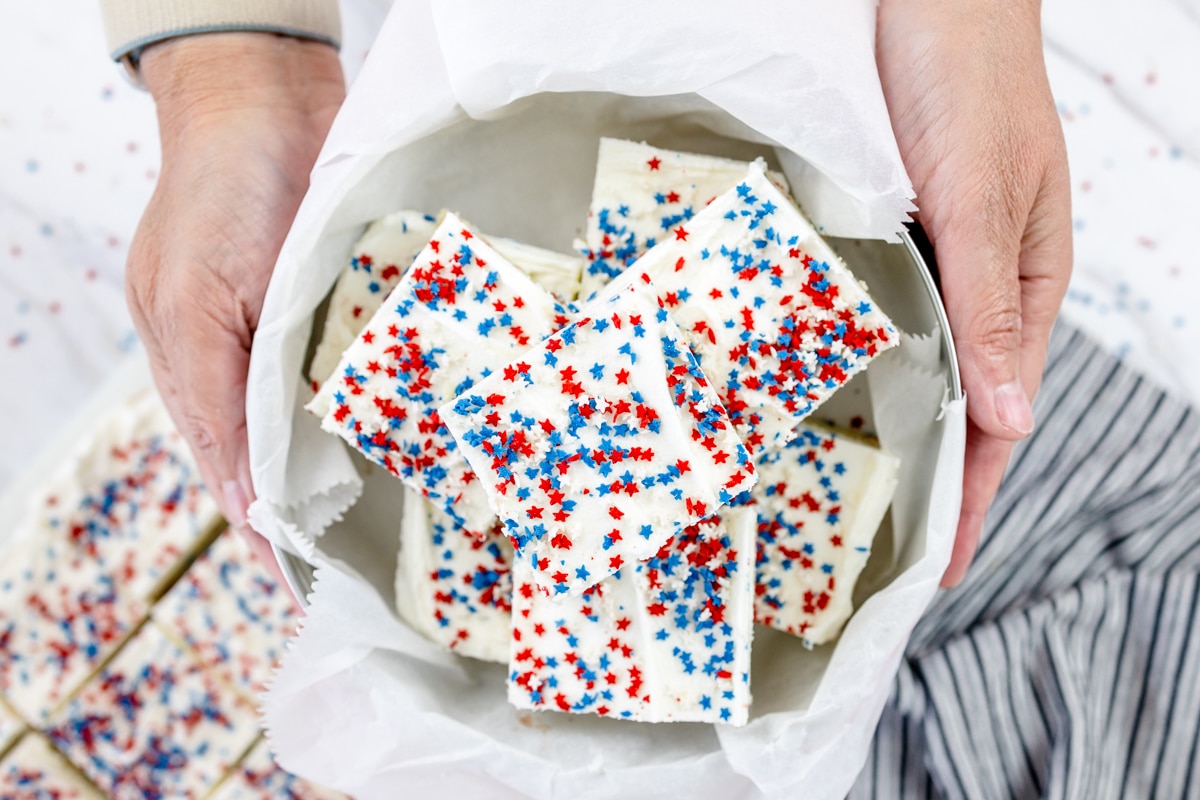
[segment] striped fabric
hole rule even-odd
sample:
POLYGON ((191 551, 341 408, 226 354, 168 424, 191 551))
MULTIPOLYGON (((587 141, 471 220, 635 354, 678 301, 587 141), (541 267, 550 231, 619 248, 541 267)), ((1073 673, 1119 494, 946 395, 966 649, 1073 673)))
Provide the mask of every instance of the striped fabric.
POLYGON ((849 798, 1038 798, 1200 798, 1200 417, 1187 404, 1164 394, 1078 332, 1061 326, 1053 337, 1045 382, 1035 406, 1038 431, 1018 449, 991 513, 980 551, 963 585, 940 595, 915 631, 867 761, 849 798))

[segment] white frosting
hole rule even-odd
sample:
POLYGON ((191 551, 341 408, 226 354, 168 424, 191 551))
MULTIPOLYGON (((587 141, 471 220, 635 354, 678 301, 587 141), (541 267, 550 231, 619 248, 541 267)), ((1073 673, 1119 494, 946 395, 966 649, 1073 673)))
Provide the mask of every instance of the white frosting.
POLYGON ((449 515, 413 491, 406 489, 396 583, 397 611, 404 621, 431 640, 459 654, 485 660, 507 664, 511 634, 512 547, 501 531, 498 520, 482 541, 456 525, 449 515))
POLYGON ((0 762, 0 797, 13 800, 101 800, 102 795, 83 779, 79 777, 41 736, 29 732, 0 762))
POLYGON ((668 538, 748 489, 755 479, 749 459, 713 391, 680 338, 679 330, 643 285, 586 307, 579 319, 444 406, 439 412, 482 482, 522 561, 535 565, 533 578, 552 592, 578 594, 621 567, 654 554, 668 538))
POLYGON ((0 752, 3 752, 22 729, 22 723, 16 716, 12 714, 4 704, 0 701, 0 752))
POLYGON ((219 510, 204 486, 187 443, 177 431, 157 393, 147 390, 134 396, 100 420, 32 502, 31 517, 36 528, 49 529, 119 579, 119 589, 124 595, 147 599, 156 596, 179 562, 194 553, 219 522, 219 510))
POLYGON ((803 638, 813 645, 834 639, 853 612, 852 599, 855 584, 868 559, 872 541, 889 506, 898 481, 899 459, 876 448, 820 427, 804 425, 785 449, 768 455, 758 463, 760 481, 752 491, 758 514, 758 542, 755 620, 803 638))
POLYGON ((508 689, 509 701, 520 708, 564 711, 651 722, 680 721, 745 724, 750 702, 750 657, 752 618, 754 515, 750 509, 725 509, 722 520, 713 516, 674 538, 654 558, 624 568, 580 597, 551 598, 534 584, 530 567, 521 561, 515 566, 514 627, 508 689))
POLYGON ((20 541, 0 558, 0 635, 4 635, 4 645, 0 650, 0 686, 6 699, 26 718, 37 723, 88 678, 101 661, 113 653, 146 612, 145 604, 120 593, 121 575, 105 570, 100 562, 75 548, 54 533, 46 533, 20 541))
POLYGON ((470 388, 502 364, 548 335, 561 316, 554 299, 471 231, 464 221, 448 213, 429 243, 345 353, 333 377, 325 383, 307 408, 322 418, 322 428, 336 434, 441 507, 470 532, 481 538, 490 527, 493 515, 482 489, 437 414, 437 406, 470 388))
MULTIPOLYGON (((674 152, 640 143, 602 137, 585 237, 581 247, 588 259, 579 297, 588 298, 682 222, 689 220, 715 198, 733 187, 747 172, 749 163, 704 155, 674 152)), ((786 179, 778 173, 768 174, 786 194, 786 179)))
POLYGON ((316 348, 309 370, 310 379, 319 384, 324 383, 336 368, 344 351, 354 340, 412 262, 428 242, 436 227, 436 219, 432 216, 403 209, 372 223, 353 248, 350 262, 339 276, 331 295, 321 339, 316 348))

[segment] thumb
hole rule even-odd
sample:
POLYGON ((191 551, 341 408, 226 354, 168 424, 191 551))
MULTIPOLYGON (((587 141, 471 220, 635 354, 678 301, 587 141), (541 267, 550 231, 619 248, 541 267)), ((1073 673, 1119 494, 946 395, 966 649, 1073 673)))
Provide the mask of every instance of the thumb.
MULTIPOLYGON (((246 510, 255 497, 250 476, 244 405, 248 354, 235 336, 222 332, 203 340, 209 344, 207 355, 185 359, 186 366, 171 368, 156 342, 149 349, 159 390, 174 420, 192 449, 204 482, 229 524, 243 539, 252 555, 280 586, 289 586, 268 541, 249 526, 246 510), (187 392, 176 387, 192 387, 196 389, 187 392)), ((197 343, 186 338, 179 343, 181 355, 193 349, 197 343)))
POLYGON ((191 448, 206 484, 228 522, 236 528, 246 527, 247 507, 255 499, 250 476, 245 410, 246 381, 249 361, 249 333, 244 335, 206 313, 202 319, 180 319, 172 328, 174 341, 151 350, 151 359, 161 393, 175 421, 191 448))
POLYGON ((947 314, 954 334, 970 419, 985 434, 1009 441, 1023 438, 1033 432, 1034 422, 1030 399, 1021 380, 1022 298, 1018 267, 1021 237, 1016 227, 1009 236, 997 229, 1010 227, 989 219, 985 209, 965 222, 945 230, 934 240, 935 254, 939 263, 947 314))

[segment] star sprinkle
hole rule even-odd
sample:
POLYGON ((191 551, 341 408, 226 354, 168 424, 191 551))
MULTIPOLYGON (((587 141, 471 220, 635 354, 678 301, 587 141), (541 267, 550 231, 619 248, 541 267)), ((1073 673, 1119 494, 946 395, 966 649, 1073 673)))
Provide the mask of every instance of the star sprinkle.
POLYGON ((294 633, 298 620, 298 611, 289 590, 278 582, 270 571, 258 561, 242 539, 232 531, 224 531, 154 608, 153 617, 161 626, 190 648, 202 665, 250 698, 257 697, 282 654, 285 641, 294 633))
POLYGON ((548 336, 555 325, 565 323, 552 297, 500 256, 453 214, 447 214, 428 244, 382 306, 344 354, 334 377, 325 383, 307 408, 322 418, 322 429, 338 434, 367 457, 423 494, 472 534, 482 538, 490 527, 493 515, 474 476, 438 414, 438 406, 475 385, 513 357, 548 336))
POLYGON ((80 695, 53 719, 46 735, 68 758, 112 797, 163 798, 198 798, 206 795, 213 785, 249 747, 258 733, 256 713, 249 703, 228 691, 150 623, 84 688, 80 695))
POLYGON ((645 286, 637 286, 586 308, 582 318, 497 370, 495 374, 442 407, 441 413, 481 481, 517 552, 517 560, 532 565, 534 580, 554 593, 579 593, 631 562, 652 556, 668 539, 751 487, 756 478, 748 453, 738 439, 712 387, 681 340, 678 329, 645 286))
POLYGON ((304 779, 290 774, 276 765, 272 759, 266 742, 260 741, 222 784, 213 796, 213 800, 304 800, 350 800, 347 796, 339 792, 322 787, 304 779))
POLYGON ((410 490, 405 497, 396 583, 397 610, 402 618, 429 639, 461 655, 502 663, 508 662, 511 620, 512 570, 512 548, 497 519, 483 540, 458 527, 450 516, 410 490))
POLYGON ((868 559, 873 538, 889 506, 896 485, 900 460, 871 446, 821 428, 805 425, 783 450, 770 454, 758 463, 760 482, 752 491, 758 511, 755 620, 817 644, 833 640, 853 611, 852 594, 857 580, 868 559))
POLYGON ((102 795, 74 772, 62 758, 37 734, 27 734, 0 762, 0 796, 6 800, 101 800, 102 795))
MULTIPOLYGON (((601 138, 595 180, 584 242, 577 243, 587 260, 579 297, 588 298, 640 256, 702 210, 713 199, 731 188, 745 176, 749 164, 724 158, 668 151, 645 144, 613 139, 601 138)), ((782 175, 771 173, 770 177, 786 192, 786 182, 782 175)))
POLYGON ((309 377, 319 386, 332 375, 344 351, 354 340, 430 239, 436 227, 436 219, 432 216, 408 210, 396 212, 372 223, 354 246, 350 262, 340 274, 331 294, 322 335, 309 368, 309 377))
POLYGON ((689 721, 743 725, 747 721, 750 698, 749 666, 752 631, 752 557, 754 513, 745 507, 723 511, 726 522, 712 516, 674 536, 648 561, 630 564, 577 597, 551 598, 533 581, 531 566, 519 561, 515 568, 513 644, 508 687, 509 701, 520 708, 581 713, 648 722, 689 721))
POLYGON ((900 341, 895 327, 787 197, 770 182, 758 162, 735 187, 717 198, 693 218, 673 226, 668 237, 638 260, 638 269, 649 275, 664 306, 679 325, 705 373, 710 376, 742 439, 756 457, 765 450, 785 444, 795 426, 876 356, 900 341))
POLYGON ((105 570, 100 563, 55 535, 46 535, 39 531, 8 549, 0 561, 0 692, 25 718, 38 723, 82 684, 100 663, 112 654, 145 614, 146 608, 140 600, 119 596, 118 587, 121 576, 105 570))

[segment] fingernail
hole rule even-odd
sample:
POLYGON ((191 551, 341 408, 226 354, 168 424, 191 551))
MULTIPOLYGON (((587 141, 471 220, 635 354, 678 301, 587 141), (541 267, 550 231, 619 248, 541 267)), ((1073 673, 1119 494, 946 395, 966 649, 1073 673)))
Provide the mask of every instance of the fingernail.
POLYGON ((222 485, 225 502, 225 510, 229 524, 236 528, 240 528, 246 526, 246 517, 248 506, 248 501, 245 493, 240 484, 234 480, 226 480, 222 485))
POLYGON ((1014 381, 1001 386, 995 391, 995 403, 997 414, 1002 425, 1023 436, 1027 436, 1033 431, 1034 421, 1030 403, 1024 389, 1019 382, 1014 381))

